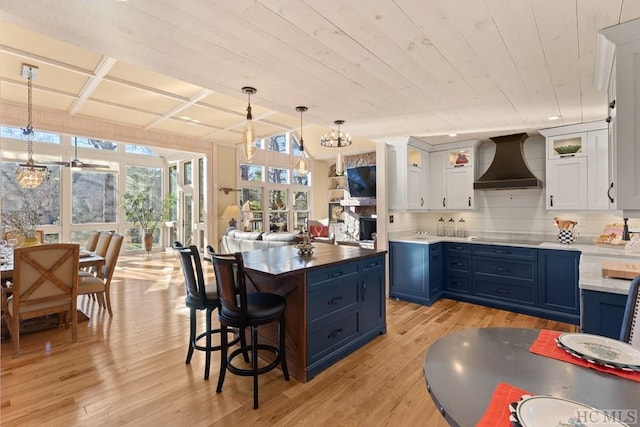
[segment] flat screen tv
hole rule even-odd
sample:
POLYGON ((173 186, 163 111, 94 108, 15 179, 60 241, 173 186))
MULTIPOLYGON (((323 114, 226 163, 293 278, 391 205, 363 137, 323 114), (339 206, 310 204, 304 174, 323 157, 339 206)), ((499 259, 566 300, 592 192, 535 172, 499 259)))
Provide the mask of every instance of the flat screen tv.
POLYGON ((376 165, 371 165, 369 166, 355 167, 346 169, 347 187, 351 198, 376 198, 376 165))

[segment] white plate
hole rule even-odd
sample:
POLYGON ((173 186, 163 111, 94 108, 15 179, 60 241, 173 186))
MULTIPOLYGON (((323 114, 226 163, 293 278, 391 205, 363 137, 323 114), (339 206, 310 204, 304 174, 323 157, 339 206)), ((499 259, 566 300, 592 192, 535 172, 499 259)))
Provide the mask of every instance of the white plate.
POLYGON ((630 345, 624 342, 606 337, 596 335, 580 333, 567 333, 559 336, 558 341, 567 348, 583 356, 588 359, 592 359, 597 362, 628 366, 640 366, 640 350, 636 349, 630 345))
POLYGON ((589 427, 600 426, 607 426, 611 427, 628 425, 616 420, 602 411, 584 404, 566 399, 549 396, 539 396, 533 396, 525 397, 517 404, 516 413, 519 423, 523 427, 573 426, 589 427))

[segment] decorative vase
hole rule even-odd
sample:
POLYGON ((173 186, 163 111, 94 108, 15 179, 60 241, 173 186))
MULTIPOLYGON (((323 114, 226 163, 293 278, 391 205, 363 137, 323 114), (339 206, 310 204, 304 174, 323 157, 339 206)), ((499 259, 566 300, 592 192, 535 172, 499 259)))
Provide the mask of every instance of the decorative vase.
POLYGON ((38 238, 37 236, 33 236, 31 237, 25 237, 23 242, 21 246, 24 247, 34 246, 39 244, 38 238))
POLYGON ((153 234, 148 233, 144 235, 144 240, 145 250, 148 252, 146 253, 150 253, 152 249, 153 239, 153 234))

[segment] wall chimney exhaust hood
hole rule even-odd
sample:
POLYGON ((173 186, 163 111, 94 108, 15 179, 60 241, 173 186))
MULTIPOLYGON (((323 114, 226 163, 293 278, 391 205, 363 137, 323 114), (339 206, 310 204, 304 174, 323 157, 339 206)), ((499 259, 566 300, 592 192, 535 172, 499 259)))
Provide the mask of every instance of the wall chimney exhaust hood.
POLYGON ((474 189, 486 190, 493 189, 513 189, 534 188, 538 189, 542 188, 542 182, 530 171, 524 156, 523 143, 529 136, 525 133, 515 134, 490 138, 496 145, 494 158, 491 164, 487 170, 474 184, 474 189))

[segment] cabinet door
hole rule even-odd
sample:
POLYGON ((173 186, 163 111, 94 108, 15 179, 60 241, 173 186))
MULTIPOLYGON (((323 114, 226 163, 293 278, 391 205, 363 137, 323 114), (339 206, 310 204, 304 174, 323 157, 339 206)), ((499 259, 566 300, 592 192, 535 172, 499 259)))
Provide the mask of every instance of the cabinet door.
POLYGON ((579 317, 580 307, 578 277, 578 272, 580 251, 539 249, 538 251, 539 269, 539 307, 543 309, 547 309, 552 311, 569 314, 576 323, 579 317))
POLYGON ((466 210, 474 208, 473 185, 474 177, 473 168, 466 167, 457 169, 455 168, 446 170, 446 188, 447 208, 457 210, 466 210))
POLYGON ((447 208, 447 202, 445 194, 446 190, 445 184, 446 180, 445 169, 445 152, 431 152, 429 155, 429 169, 428 173, 429 179, 429 203, 428 205, 431 210, 443 210, 447 208))
POLYGON ((443 291, 443 267, 444 263, 443 258, 443 245, 439 243, 435 244, 429 245, 429 261, 428 268, 429 272, 428 277, 429 285, 428 283, 430 302, 432 304, 435 300, 439 299, 443 291))
POLYGON ((362 334, 384 325, 385 321, 384 275, 384 257, 369 258, 360 263, 360 298, 361 302, 359 318, 360 322, 359 334, 362 334))
POLYGON ((582 294, 583 313, 581 322, 582 332, 604 336, 615 339, 619 339, 626 305, 627 295, 614 294, 603 292, 584 290, 582 294))
POLYGON ((412 165, 408 166, 407 191, 408 209, 416 210, 425 209, 427 208, 426 201, 424 197, 423 180, 423 169, 412 165))
POLYGON ((607 193, 609 189, 609 163, 604 160, 608 158, 609 153, 608 132, 606 128, 598 131, 592 131, 588 132, 587 144, 588 160, 588 164, 587 197, 589 210, 609 210, 610 206, 610 201, 607 193))
POLYGON ((428 265, 428 250, 431 245, 390 242, 389 249, 390 286, 389 293, 390 297, 409 301, 421 304, 426 304, 428 299, 427 295, 428 291, 428 270, 426 266, 428 265))
POLYGON ((572 157, 547 161, 547 210, 578 210, 587 209, 587 157, 572 157))

